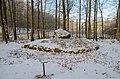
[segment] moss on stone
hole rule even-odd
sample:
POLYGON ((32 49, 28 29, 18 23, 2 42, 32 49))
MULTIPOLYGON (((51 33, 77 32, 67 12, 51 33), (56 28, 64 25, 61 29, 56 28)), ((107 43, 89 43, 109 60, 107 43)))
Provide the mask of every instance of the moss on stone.
POLYGON ((37 50, 37 48, 33 46, 29 46, 29 49, 36 50, 37 50))
POLYGON ((42 51, 42 48, 40 47, 36 48, 40 51, 42 51))
POLYGON ((57 52, 58 53, 62 51, 58 48, 54 48, 54 50, 53 48, 54 52, 57 52))
POLYGON ((26 46, 25 44, 23 48, 29 48, 30 46, 30 44, 27 44, 26 46))
POLYGON ((51 49, 47 47, 44 48, 46 52, 52 52, 52 49, 51 49))

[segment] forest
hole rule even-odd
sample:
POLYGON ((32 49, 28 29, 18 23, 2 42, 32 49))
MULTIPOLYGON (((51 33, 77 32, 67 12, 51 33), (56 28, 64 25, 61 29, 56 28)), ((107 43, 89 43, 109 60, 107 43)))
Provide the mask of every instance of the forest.
POLYGON ((85 1, 87 0, 80 1, 82 0, 77 1, 71 0, 61 1, 63 0, 56 0, 56 2, 53 1, 55 0, 43 0, 45 1, 39 0, 32 1, 26 0, 27 1, 21 0, 1 0, 1 21, 2 31, 1 36, 3 40, 6 40, 6 44, 8 40, 17 40, 18 37, 21 33, 21 29, 25 29, 24 36, 26 33, 27 38, 25 39, 31 39, 29 40, 34 41, 34 39, 39 39, 51 37, 48 35, 50 35, 49 32, 51 32, 60 28, 61 28, 64 30, 68 31, 72 34, 74 34, 73 36, 81 38, 80 37, 92 38, 96 40, 97 40, 97 37, 105 38, 105 35, 107 39, 107 36, 118 39, 119 41, 119 35, 120 37, 119 31, 120 27, 119 26, 119 5, 117 0, 114 1, 112 5, 111 3, 113 2, 106 0, 96 1, 96 2, 91 0, 85 1), (114 4, 114 7, 112 7, 111 12, 104 11, 107 9, 109 9, 109 6, 113 6, 114 4))
POLYGON ((74 79, 72 78, 78 79, 82 78, 83 79, 120 79, 120 0, 0 0, 0 79, 74 79))

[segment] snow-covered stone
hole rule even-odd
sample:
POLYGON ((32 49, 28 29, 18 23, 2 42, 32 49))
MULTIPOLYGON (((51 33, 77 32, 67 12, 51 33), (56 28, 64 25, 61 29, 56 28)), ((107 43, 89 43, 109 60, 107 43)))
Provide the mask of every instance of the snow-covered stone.
POLYGON ((62 52, 65 53, 69 53, 80 54, 88 52, 94 50, 98 50, 99 49, 99 45, 98 44, 93 42, 86 39, 73 38, 67 39, 55 39, 51 38, 53 39, 44 39, 35 41, 27 44, 22 47, 25 48, 35 50, 43 51, 47 52, 62 53, 62 52))
POLYGON ((59 30, 54 31, 53 38, 70 38, 71 37, 70 33, 62 29, 57 29, 59 30))

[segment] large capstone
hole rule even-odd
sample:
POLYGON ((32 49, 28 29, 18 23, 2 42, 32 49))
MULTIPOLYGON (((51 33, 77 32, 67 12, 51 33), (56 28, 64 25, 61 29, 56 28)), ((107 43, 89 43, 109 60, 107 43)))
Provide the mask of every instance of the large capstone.
POLYGON ((59 30, 55 30, 53 36, 53 38, 70 38, 71 37, 70 33, 62 29, 57 29, 59 30))

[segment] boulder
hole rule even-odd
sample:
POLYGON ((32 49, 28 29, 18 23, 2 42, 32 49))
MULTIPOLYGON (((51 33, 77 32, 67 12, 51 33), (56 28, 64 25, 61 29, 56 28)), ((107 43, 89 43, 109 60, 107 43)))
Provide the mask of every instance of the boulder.
POLYGON ((59 30, 54 31, 54 33, 52 37, 55 38, 70 38, 71 37, 70 33, 62 29, 57 29, 59 30))

